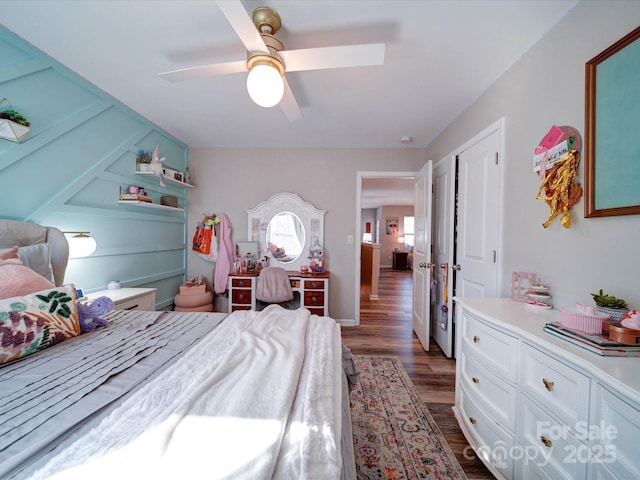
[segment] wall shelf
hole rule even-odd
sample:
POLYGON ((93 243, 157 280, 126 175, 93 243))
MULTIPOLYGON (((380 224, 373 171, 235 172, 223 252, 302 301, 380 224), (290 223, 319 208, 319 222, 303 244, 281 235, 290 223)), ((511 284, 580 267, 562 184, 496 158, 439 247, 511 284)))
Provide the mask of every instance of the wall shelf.
MULTIPOLYGON (((174 185, 179 186, 185 188, 194 188, 194 185, 189 184, 185 182, 177 180, 173 178, 163 174, 163 180, 168 183, 174 185)), ((135 175, 151 176, 155 176, 157 175, 153 172, 135 171, 135 175)))
POLYGON ((141 201, 133 200, 118 200, 118 204, 123 204, 136 206, 150 208, 162 209, 176 211, 184 211, 184 208, 173 207, 150 202, 141 201))
POLYGON ((176 211, 184 211, 184 209, 179 207, 175 207, 168 205, 164 205, 160 203, 154 203, 150 201, 145 201, 145 199, 150 200, 150 197, 144 197, 141 200, 139 195, 133 195, 139 198, 126 198, 125 195, 128 195, 123 190, 122 186, 119 186, 118 201, 119 204, 124 204, 131 205, 139 207, 162 209, 176 211))

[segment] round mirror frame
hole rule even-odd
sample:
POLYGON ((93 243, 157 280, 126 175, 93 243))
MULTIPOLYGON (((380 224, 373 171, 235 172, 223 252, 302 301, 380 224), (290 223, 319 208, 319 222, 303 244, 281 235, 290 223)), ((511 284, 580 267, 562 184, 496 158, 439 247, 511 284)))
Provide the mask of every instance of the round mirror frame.
POLYGON ((295 213, 288 211, 282 211, 274 215, 269 222, 267 226, 265 238, 265 243, 270 255, 281 263, 289 264, 297 259, 301 255, 305 254, 304 248, 306 233, 301 221, 295 213), (291 241, 281 240, 277 240, 278 233, 274 232, 276 219, 282 216, 292 217, 294 232, 288 232, 291 236, 300 230, 300 236, 298 236, 297 247, 299 247, 297 254, 291 253, 294 251, 291 247, 291 241))
POLYGON ((308 262, 308 255, 310 247, 316 242, 324 248, 324 216, 327 210, 320 210, 294 193, 285 192, 276 194, 266 201, 259 204, 254 208, 246 210, 248 218, 248 240, 259 242, 259 255, 261 259, 268 255, 272 266, 279 266, 288 270, 299 270, 300 266, 308 262), (268 252, 266 235, 269 222, 277 215, 284 212, 293 213, 301 222, 304 232, 304 241, 300 255, 296 258, 284 262, 274 257, 268 252))

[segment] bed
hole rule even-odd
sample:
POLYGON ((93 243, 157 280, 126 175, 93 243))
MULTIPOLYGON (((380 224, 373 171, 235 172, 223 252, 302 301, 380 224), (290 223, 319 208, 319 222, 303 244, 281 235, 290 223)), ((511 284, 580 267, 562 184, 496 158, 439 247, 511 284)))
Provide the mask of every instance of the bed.
MULTIPOLYGON (((73 336, 0 365, 0 479, 139 478, 329 479, 355 478, 347 380, 344 370, 339 324, 330 318, 311 315, 304 309, 290 311, 273 304, 261 312, 239 311, 229 315, 220 313, 114 310, 106 315, 107 326, 73 336)), ((75 290, 61 281, 48 290, 26 294, 18 299, 28 305, 33 298, 58 298, 50 290, 72 296, 75 290)), ((0 220, 0 250, 16 240, 15 228, 0 220)), ((0 316, 16 303, 14 298, 0 300, 0 316)), ((19 229, 32 229, 22 224, 19 229)))

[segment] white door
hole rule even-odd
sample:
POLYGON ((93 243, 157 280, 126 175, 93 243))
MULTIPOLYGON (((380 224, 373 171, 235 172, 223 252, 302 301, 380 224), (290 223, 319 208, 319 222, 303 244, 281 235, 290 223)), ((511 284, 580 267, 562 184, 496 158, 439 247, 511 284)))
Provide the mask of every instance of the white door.
POLYGON ((433 209, 433 271, 435 296, 431 334, 448 358, 453 357, 453 289, 454 241, 456 162, 455 155, 450 156, 435 163, 433 174, 433 188, 434 192, 433 209))
POLYGON ((431 245, 431 230, 432 222, 431 218, 432 200, 432 177, 433 163, 430 159, 416 176, 416 195, 414 211, 414 236, 413 271, 413 305, 412 312, 413 328, 424 349, 429 351, 430 325, 430 281, 431 245))
POLYGON ((456 250, 455 295, 460 296, 490 297, 498 295, 498 246, 500 222, 500 168, 498 163, 500 146, 500 129, 496 129, 474 142, 458 156, 458 208, 456 250))

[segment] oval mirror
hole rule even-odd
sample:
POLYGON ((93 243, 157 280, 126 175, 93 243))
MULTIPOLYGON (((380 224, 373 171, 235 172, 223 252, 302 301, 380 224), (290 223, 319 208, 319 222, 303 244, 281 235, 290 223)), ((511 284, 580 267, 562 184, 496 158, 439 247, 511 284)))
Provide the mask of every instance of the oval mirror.
POLYGON ((302 223, 298 216, 291 212, 285 211, 278 213, 272 217, 267 227, 266 236, 266 246, 272 258, 283 263, 287 263, 295 261, 303 252, 303 247, 305 244, 305 231, 302 223))

